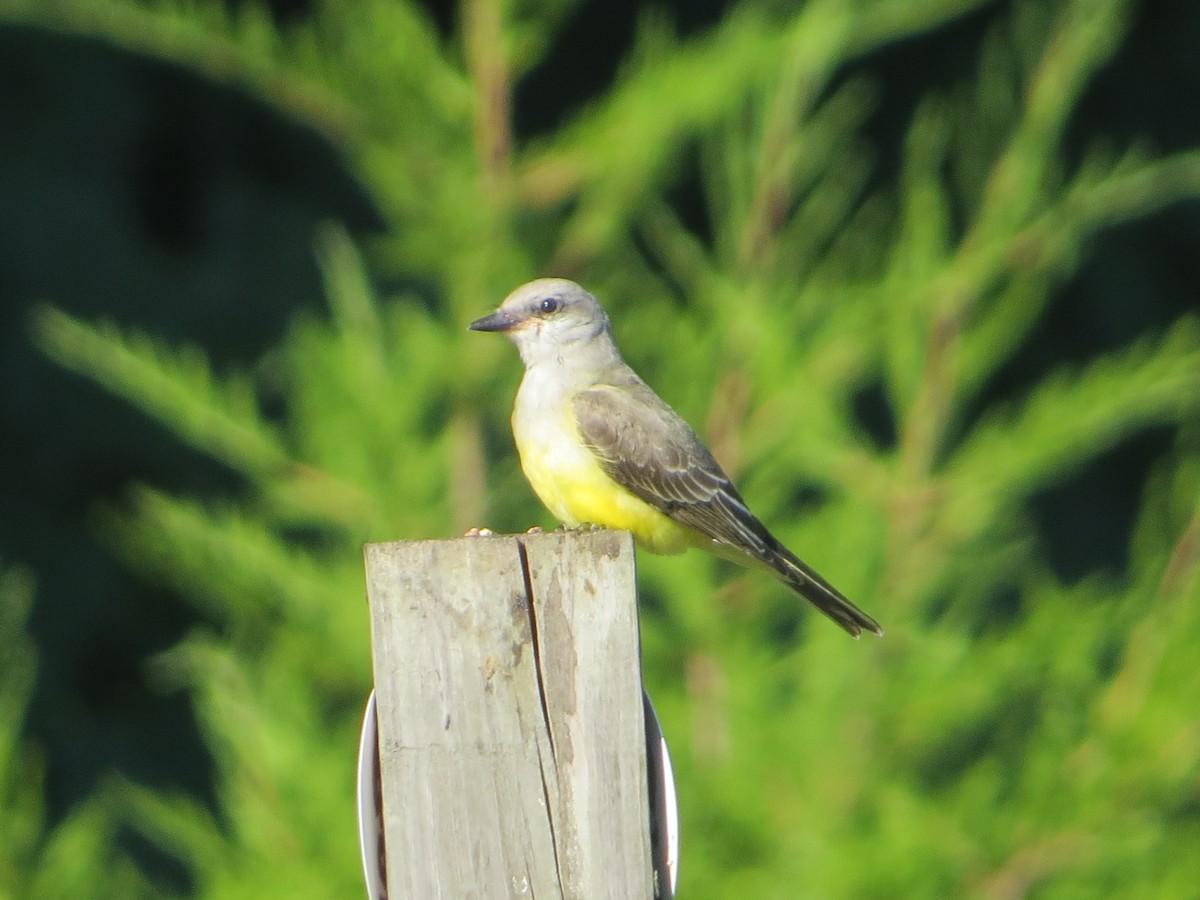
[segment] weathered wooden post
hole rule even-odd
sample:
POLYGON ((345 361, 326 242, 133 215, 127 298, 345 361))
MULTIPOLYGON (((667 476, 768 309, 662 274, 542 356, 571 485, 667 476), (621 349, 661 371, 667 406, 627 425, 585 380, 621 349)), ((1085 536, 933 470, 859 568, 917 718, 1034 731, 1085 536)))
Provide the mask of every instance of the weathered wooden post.
POLYGON ((632 541, 625 532, 593 531, 367 545, 365 554, 372 627, 388 887, 391 898, 496 898, 517 897, 649 900, 653 897, 645 741, 632 541))

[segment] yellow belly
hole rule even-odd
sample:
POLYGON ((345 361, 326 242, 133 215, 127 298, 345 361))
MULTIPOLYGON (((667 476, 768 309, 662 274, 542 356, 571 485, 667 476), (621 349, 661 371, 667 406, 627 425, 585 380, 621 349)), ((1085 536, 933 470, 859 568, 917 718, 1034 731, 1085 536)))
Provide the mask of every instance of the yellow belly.
POLYGON ((614 482, 603 470, 593 454, 580 440, 572 417, 565 417, 556 423, 540 419, 535 428, 522 429, 514 418, 514 432, 523 470, 535 493, 554 516, 570 528, 586 523, 630 531, 640 545, 653 552, 663 554, 681 553, 692 543, 688 530, 614 482))

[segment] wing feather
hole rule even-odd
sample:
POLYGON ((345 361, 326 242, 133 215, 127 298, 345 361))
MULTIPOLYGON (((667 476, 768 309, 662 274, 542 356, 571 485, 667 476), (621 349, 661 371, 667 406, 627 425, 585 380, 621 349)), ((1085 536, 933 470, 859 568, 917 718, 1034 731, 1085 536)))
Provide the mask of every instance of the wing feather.
POLYGON ((624 488, 678 522, 710 538, 765 561, 773 540, 759 521, 750 512, 734 485, 689 425, 635 375, 622 385, 599 385, 577 395, 574 401, 575 420, 582 440, 597 457, 607 475, 624 488))
POLYGON ((694 431, 631 370, 614 374, 612 381, 581 392, 574 400, 576 423, 581 439, 596 456, 606 474, 625 489, 678 522, 724 546, 765 564, 786 584, 857 638, 863 629, 882 635, 879 623, 859 609, 815 571, 782 545, 750 511, 735 487, 694 431))

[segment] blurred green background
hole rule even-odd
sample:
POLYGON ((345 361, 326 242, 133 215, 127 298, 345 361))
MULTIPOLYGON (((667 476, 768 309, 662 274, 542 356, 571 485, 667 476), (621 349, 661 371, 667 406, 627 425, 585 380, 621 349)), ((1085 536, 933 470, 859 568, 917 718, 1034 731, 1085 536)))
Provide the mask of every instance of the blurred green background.
POLYGON ((519 475, 506 420, 521 368, 511 347, 464 332, 518 283, 548 273, 579 279, 606 303, 628 361, 707 438, 752 505, 776 533, 885 625, 886 638, 853 643, 769 580, 702 557, 639 558, 645 677, 675 755, 683 818, 682 897, 1194 897, 1200 880, 1200 681, 1191 650, 1200 634, 1200 168, 1200 7, 1182 0, 810 0, 806 2, 525 2, 0 0, 0 897, 361 897, 352 798, 356 729, 370 675, 361 542, 552 524, 519 475))

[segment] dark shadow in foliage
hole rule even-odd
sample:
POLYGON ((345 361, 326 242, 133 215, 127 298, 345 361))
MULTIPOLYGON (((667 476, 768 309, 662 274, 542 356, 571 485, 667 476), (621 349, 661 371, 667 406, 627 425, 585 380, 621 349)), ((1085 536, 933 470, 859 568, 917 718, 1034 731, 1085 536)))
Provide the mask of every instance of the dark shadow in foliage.
POLYGON ((145 659, 178 641, 198 620, 196 610, 177 597, 136 578, 115 560, 92 514, 98 502, 120 503, 129 484, 139 481, 194 495, 225 493, 238 487, 233 475, 91 383, 62 371, 30 347, 27 327, 30 308, 45 301, 88 319, 107 319, 176 342, 200 344, 217 366, 247 366, 280 340, 296 311, 324 309, 323 291, 312 253, 313 229, 321 221, 336 217, 358 230, 380 227, 382 221, 333 148, 316 133, 230 87, 220 86, 173 66, 120 52, 101 41, 60 35, 30 27, 0 27, 0 131, 4 136, 0 182, 0 556, 30 566, 39 590, 30 626, 42 660, 27 729, 46 755, 49 810, 56 820, 107 772, 118 768, 140 783, 210 796, 211 766, 184 693, 163 696, 146 685, 145 659))

